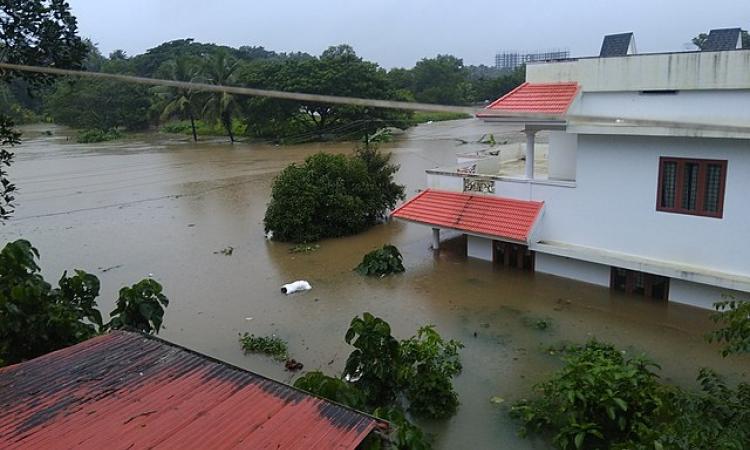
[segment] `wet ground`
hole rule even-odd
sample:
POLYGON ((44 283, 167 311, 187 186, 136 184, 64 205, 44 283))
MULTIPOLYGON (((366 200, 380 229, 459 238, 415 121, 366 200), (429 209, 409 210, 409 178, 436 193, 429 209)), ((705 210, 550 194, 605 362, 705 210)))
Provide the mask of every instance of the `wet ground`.
MULTIPOLYGON (((64 129, 38 126, 28 128, 11 173, 20 190, 17 216, 0 230, 1 242, 23 237, 32 241, 41 253, 41 264, 48 280, 57 280, 64 269, 82 268, 98 275, 102 282, 101 310, 110 312, 118 289, 151 274, 162 283, 171 301, 161 337, 285 382, 294 380, 282 365, 264 357, 243 355, 236 339, 245 330, 259 335, 275 333, 289 341, 291 355, 311 369, 338 374, 349 351, 342 338, 351 318, 367 310, 389 321, 397 338, 410 337, 421 324, 433 323, 444 337, 462 340, 464 370, 455 383, 462 403, 458 414, 447 422, 423 424, 436 435, 436 448, 547 448, 542 442, 517 438, 516 425, 507 417, 507 405, 529 393, 531 384, 544 378, 559 362, 545 349, 561 342, 581 342, 594 336, 635 352, 645 352, 662 365, 664 379, 689 387, 700 366, 711 366, 734 379, 747 378, 749 359, 724 359, 702 337, 712 326, 707 312, 685 306, 656 303, 561 278, 492 267, 489 263, 466 259, 462 237, 450 238, 437 256, 430 249, 430 228, 393 221, 352 237, 322 242, 319 250, 308 254, 290 254, 290 245, 264 240, 262 221, 274 174, 287 165, 317 151, 350 152, 353 144, 308 145, 288 147, 242 144, 231 146, 219 140, 196 144, 154 134, 111 143, 80 145, 66 139, 64 129), (386 279, 364 279, 352 271, 366 252, 390 242, 402 249, 407 273, 386 279), (313 284, 313 291, 287 297, 278 292, 280 284, 304 278, 313 284), (533 324, 541 318, 550 322, 548 330, 538 330, 533 324), (506 400, 498 406, 488 400, 495 395, 506 400), (235 249, 229 257, 219 251, 230 246, 235 249)), ((424 170, 455 163, 455 154, 481 148, 481 144, 461 144, 476 141, 487 131, 507 139, 525 139, 519 131, 465 120, 418 126, 388 145, 401 169, 397 175, 410 197, 425 184, 424 170)))

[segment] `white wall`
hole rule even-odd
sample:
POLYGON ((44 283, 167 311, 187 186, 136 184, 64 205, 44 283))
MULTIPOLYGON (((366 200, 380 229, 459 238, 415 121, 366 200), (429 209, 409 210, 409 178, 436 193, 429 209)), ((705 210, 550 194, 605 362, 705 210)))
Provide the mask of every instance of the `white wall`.
POLYGON ((674 279, 670 279, 669 300, 676 302, 713 310, 713 303, 729 299, 724 297, 728 295, 738 300, 750 300, 750 294, 746 293, 718 288, 712 286, 674 279))
POLYGON ((609 287, 610 283, 610 267, 604 265, 587 262, 569 258, 545 254, 537 252, 535 258, 535 271, 548 274, 574 279, 593 284, 609 287))
POLYGON ((750 79, 747 75, 750 70, 750 50, 719 52, 690 52, 635 55, 620 57, 598 58, 585 58, 560 62, 528 64, 526 68, 526 80, 530 82, 551 82, 576 81, 582 85, 584 91, 630 91, 668 89, 750 89, 750 79))
POLYGON ((487 261, 492 261, 492 250, 493 241, 489 239, 468 235, 467 236, 467 256, 487 261))
POLYGON ((427 188, 437 189, 455 192, 463 192, 463 177, 459 176, 450 176, 433 174, 427 173, 427 188))
POLYGON ((532 184, 531 200, 545 200, 545 215, 540 232, 540 239, 619 252, 636 256, 707 268, 750 277, 750 240, 747 235, 750 230, 750 141, 736 140, 622 136, 579 135, 576 188, 566 188, 532 184), (659 156, 720 159, 728 160, 724 215, 722 219, 661 212, 656 211, 659 156))
POLYGON ((576 174, 576 161, 577 135, 560 131, 551 131, 549 139, 550 139, 548 155, 548 175, 549 179, 564 180, 575 180, 576 174))

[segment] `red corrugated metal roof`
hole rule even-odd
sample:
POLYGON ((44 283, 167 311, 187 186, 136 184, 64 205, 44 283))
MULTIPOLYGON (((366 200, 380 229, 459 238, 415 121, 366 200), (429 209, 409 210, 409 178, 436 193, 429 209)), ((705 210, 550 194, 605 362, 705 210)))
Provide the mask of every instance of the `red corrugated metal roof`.
POLYGON ((524 201, 493 196, 441 191, 429 189, 419 194, 395 210, 391 216, 404 220, 481 235, 519 242, 528 242, 529 235, 543 207, 543 202, 524 201))
POLYGON ((565 114, 578 93, 579 89, 577 82, 545 83, 533 83, 525 82, 507 94, 486 107, 486 113, 482 112, 478 113, 477 117, 488 117, 506 111, 519 113, 532 113, 554 115, 561 115, 565 114))
POLYGON ((385 423, 366 415, 312 396, 288 386, 154 338, 128 332, 113 332, 17 365, 0 369, 0 449, 33 449, 70 448, 84 449, 125 448, 204 449, 265 448, 302 449, 319 448, 354 449, 373 429, 385 427, 385 423))

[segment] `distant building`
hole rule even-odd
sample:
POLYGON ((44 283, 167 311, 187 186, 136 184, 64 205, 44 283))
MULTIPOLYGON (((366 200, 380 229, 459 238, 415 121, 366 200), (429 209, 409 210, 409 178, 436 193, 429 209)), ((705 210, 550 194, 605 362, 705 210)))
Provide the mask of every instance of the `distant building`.
POLYGON ((496 54, 495 59, 495 68, 501 70, 513 70, 522 65, 533 62, 562 60, 570 58, 570 51, 567 49, 554 49, 550 50, 531 53, 523 53, 506 51, 496 54))
POLYGON ((467 256, 509 266, 574 279, 665 302, 674 302, 707 308, 727 295, 742 301, 750 298, 750 243, 748 239, 750 176, 750 49, 738 49, 737 29, 712 31, 704 51, 636 54, 632 32, 607 36, 598 57, 528 64, 524 83, 476 115, 485 121, 522 126, 527 138, 525 149, 495 147, 489 155, 426 171, 428 189, 405 203, 392 216, 433 227, 433 248, 440 246, 440 229, 466 234, 467 256), (549 133, 549 145, 535 145, 535 134, 544 129, 549 133))

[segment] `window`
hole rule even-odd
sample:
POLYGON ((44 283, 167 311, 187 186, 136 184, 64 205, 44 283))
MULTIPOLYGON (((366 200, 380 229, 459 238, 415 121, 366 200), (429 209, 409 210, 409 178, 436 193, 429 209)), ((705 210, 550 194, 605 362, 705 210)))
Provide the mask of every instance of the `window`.
POLYGON ((697 215, 721 218, 723 214, 723 205, 727 164, 726 160, 700 160, 666 157, 662 157, 660 161, 657 206, 658 211, 697 215))
POLYGON ((667 300, 669 289, 669 278, 665 277, 616 267, 612 267, 611 272, 610 287, 615 290, 658 300, 667 300))

